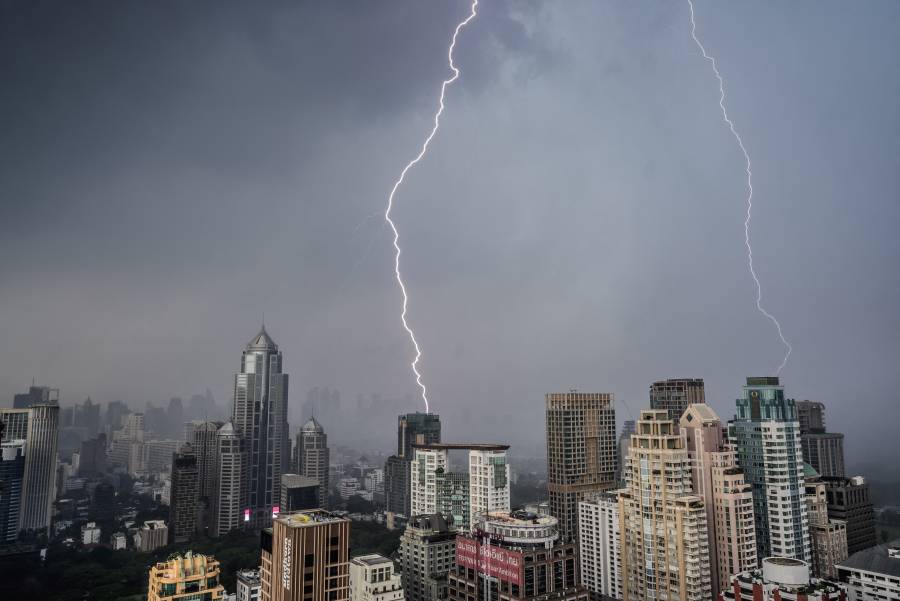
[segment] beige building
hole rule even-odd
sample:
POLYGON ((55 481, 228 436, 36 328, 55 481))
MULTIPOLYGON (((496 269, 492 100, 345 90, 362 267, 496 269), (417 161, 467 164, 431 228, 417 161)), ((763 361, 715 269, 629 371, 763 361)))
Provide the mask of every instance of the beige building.
POLYGON ((350 601, 404 601, 405 597, 400 574, 394 572, 394 566, 393 561, 379 554, 371 554, 355 557, 350 560, 349 570, 350 580, 350 601))
POLYGON ((752 491, 736 461, 736 453, 727 445, 718 415, 707 404, 690 404, 680 417, 680 429, 691 463, 691 476, 694 493, 703 497, 706 508, 713 595, 729 584, 731 575, 754 569, 758 566, 756 547, 752 491))
POLYGON ((189 550, 184 556, 179 555, 151 567, 149 575, 148 601, 187 601, 197 599, 216 601, 223 599, 224 587, 219 581, 220 570, 218 561, 211 556, 195 555, 189 550))
POLYGON ((274 519, 272 528, 263 530, 261 536, 261 601, 349 601, 349 559, 348 554, 350 521, 333 515, 323 510, 311 510, 290 514, 283 514, 274 519))
POLYGON ((573 540, 577 534, 578 502, 592 497, 595 493, 616 488, 618 467, 618 456, 615 421, 614 395, 606 393, 583 393, 572 391, 565 393, 551 393, 546 395, 546 424, 550 513, 559 520, 559 534, 562 541, 573 540))
POLYGON ((627 487, 619 492, 622 596, 625 601, 643 601, 647 599, 666 599, 670 601, 707 601, 712 598, 712 591, 706 509, 703 497, 693 493, 691 463, 684 440, 680 435, 676 424, 664 410, 644 410, 637 424, 636 433, 632 435, 625 473, 627 487))
POLYGON ((805 468, 805 493, 809 525, 812 561, 810 566, 814 577, 828 579, 837 579, 838 573, 836 565, 848 558, 847 524, 844 520, 829 519, 827 501, 827 488, 817 472, 806 463, 805 468))

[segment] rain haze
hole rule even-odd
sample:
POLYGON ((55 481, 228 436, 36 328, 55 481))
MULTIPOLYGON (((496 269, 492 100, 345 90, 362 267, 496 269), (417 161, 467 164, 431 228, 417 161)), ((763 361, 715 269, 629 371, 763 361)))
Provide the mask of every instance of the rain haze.
MULTIPOLYGON (((0 209, 0 397, 6 405, 33 382, 59 388, 63 403, 122 400, 137 408, 210 389, 221 406, 229 406, 240 353, 263 321, 283 353, 291 382, 291 423, 299 425, 309 388, 338 389, 347 415, 361 401, 378 419, 325 425, 336 444, 392 445, 397 413, 423 409, 410 369, 412 347, 400 323, 391 241, 382 213, 392 184, 429 130, 442 80, 449 76, 446 45, 470 5, 462 0, 394 2, 211 3, 4 3, 0 17, 0 209)), ((614 393, 635 411, 646 406, 649 382, 667 377, 703 377, 709 402, 727 420, 745 376, 773 374, 783 350, 772 324, 756 311, 743 237, 747 193, 743 158, 719 112, 717 81, 692 40, 687 2, 485 2, 459 38, 455 58, 462 75, 448 91, 442 126, 428 153, 399 190, 393 215, 400 232, 410 317, 423 351, 421 368, 447 440, 503 440, 520 456, 543 455, 543 394, 571 389, 614 393)), ((900 262, 900 69, 900 2, 696 2, 698 33, 726 79, 728 109, 752 157, 754 176, 753 253, 767 308, 779 318, 795 350, 781 376, 788 396, 826 402, 830 429, 845 432, 849 466, 876 463, 899 423, 900 262)))

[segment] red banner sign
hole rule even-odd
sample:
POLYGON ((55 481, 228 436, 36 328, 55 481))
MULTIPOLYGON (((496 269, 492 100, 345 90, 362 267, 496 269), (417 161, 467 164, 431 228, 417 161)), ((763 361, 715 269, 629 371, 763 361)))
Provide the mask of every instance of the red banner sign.
POLYGON ((519 553, 488 544, 482 544, 477 540, 458 535, 456 549, 456 563, 461 566, 477 570, 479 572, 522 587, 523 555, 519 553))

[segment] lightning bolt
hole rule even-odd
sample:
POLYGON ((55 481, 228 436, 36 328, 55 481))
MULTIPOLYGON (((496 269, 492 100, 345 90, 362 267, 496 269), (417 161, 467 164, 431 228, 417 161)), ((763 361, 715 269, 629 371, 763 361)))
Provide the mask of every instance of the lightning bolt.
POLYGON ((742 140, 726 110, 724 81, 717 67, 716 59, 707 53, 706 49, 697 36, 693 0, 687 0, 690 9, 691 35, 703 57, 710 62, 714 74, 718 82, 720 95, 719 104, 723 118, 737 142, 744 157, 746 167, 748 192, 746 217, 744 222, 745 242, 747 250, 749 270, 757 288, 756 306, 759 311, 775 325, 779 337, 786 350, 783 360, 775 372, 778 376, 785 366, 792 351, 792 346, 784 336, 781 325, 777 319, 762 306, 762 287, 754 268, 750 232, 753 193, 751 160, 742 140))
POLYGON ((453 62, 453 54, 460 31, 476 17, 477 12, 478 0, 472 0, 469 15, 457 25, 454 31, 448 51, 448 63, 453 75, 442 82, 438 109, 434 116, 434 123, 429 135, 425 138, 420 151, 403 169, 393 186, 389 195, 384 217, 393 233, 393 246, 395 250, 394 265, 395 276, 402 295, 402 301, 401 322, 411 341, 415 350, 415 356, 410 365, 415 376, 425 405, 426 414, 430 412, 427 390, 418 367, 422 353, 414 333, 407 320, 408 300, 408 295, 400 270, 400 260, 402 252, 399 243, 399 232, 391 216, 395 196, 408 171, 424 157, 432 140, 440 127, 440 118, 445 108, 445 93, 448 87, 459 78, 460 71, 453 62))

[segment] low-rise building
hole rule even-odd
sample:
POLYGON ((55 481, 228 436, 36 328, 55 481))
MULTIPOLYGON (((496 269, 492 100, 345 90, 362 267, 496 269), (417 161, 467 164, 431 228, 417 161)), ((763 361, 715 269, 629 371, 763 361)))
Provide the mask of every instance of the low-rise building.
POLYGON ((855 553, 836 566, 840 583, 846 588, 849 601, 900 601, 900 538, 889 543, 874 546, 855 553))
POLYGON ((110 543, 113 550, 123 550, 127 548, 127 538, 124 532, 115 532, 111 537, 110 543))
POLYGON ((81 527, 82 545, 92 545, 100 543, 101 531, 95 522, 89 522, 81 527))
POLYGON ((718 601, 847 601, 848 597, 842 587, 835 583, 810 577, 810 565, 801 560, 781 557, 768 557, 763 560, 761 569, 748 571, 732 576, 731 586, 720 591, 718 601))
POLYGON ((199 555, 189 551, 184 555, 178 555, 166 561, 155 564, 149 571, 148 601, 185 601, 189 600, 222 601, 224 594, 224 587, 219 581, 220 570, 218 561, 211 556, 199 555))
POLYGON ((258 569, 243 569, 238 571, 236 577, 236 601, 259 601, 261 585, 260 576, 260 570, 258 569))
POLYGON ((168 528, 166 524, 163 520, 152 520, 144 522, 143 526, 134 534, 134 542, 136 550, 143 552, 149 552, 165 546, 168 542, 168 528))
POLYGON ((394 564, 390 559, 378 554, 370 554, 351 558, 349 567, 350 579, 350 601, 404 601, 405 598, 400 575, 394 572, 394 564))

